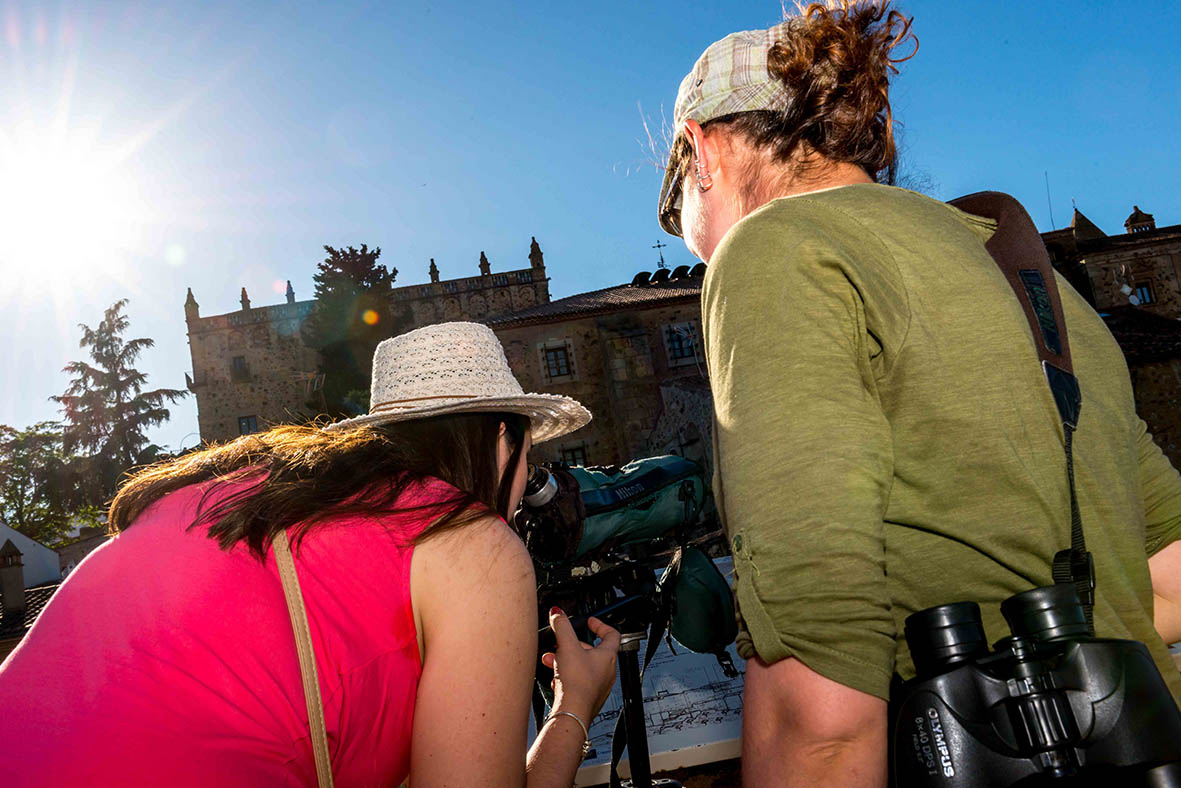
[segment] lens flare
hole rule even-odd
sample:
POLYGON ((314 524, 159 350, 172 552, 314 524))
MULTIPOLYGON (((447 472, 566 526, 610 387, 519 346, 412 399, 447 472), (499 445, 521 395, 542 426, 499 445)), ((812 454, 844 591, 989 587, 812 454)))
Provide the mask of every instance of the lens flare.
POLYGON ((377 324, 379 320, 379 314, 374 310, 370 309, 364 311, 361 316, 364 323, 371 326, 377 324))

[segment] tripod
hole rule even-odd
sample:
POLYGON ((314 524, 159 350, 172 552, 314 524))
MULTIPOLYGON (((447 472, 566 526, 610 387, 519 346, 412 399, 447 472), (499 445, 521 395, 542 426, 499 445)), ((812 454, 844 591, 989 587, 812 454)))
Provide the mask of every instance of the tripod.
MULTIPOLYGON (((621 693, 623 703, 613 740, 612 755, 612 785, 618 784, 622 788, 681 788, 681 783, 668 779, 652 780, 643 701, 643 692, 641 678, 640 645, 647 637, 654 614, 650 600, 638 595, 623 600, 602 613, 619 623, 611 623, 622 633, 618 659, 621 693), (626 746, 632 779, 616 783, 615 767, 622 752, 620 739, 620 723, 626 735, 626 746)), ((661 633, 653 633, 655 640, 648 650, 654 653, 661 633)))
POLYGON ((631 779, 621 782, 622 788, 681 788, 681 783, 667 779, 652 780, 644 711, 639 652, 641 643, 646 637, 646 630, 622 633, 619 654, 619 672, 623 704, 621 715, 626 733, 626 743, 631 775, 631 779))

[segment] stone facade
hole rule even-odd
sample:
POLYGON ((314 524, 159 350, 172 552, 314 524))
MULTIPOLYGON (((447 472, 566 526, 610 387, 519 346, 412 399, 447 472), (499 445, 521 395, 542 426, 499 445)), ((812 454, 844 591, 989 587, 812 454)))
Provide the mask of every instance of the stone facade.
POLYGON ((1076 209, 1069 227, 1042 235, 1055 266, 1103 317, 1126 355, 1138 410, 1158 444, 1177 468, 1181 466, 1181 322, 1181 252, 1181 225, 1156 228, 1154 217, 1136 207, 1126 221, 1123 234, 1108 235, 1076 209))
POLYGON ((695 275, 678 268, 682 275, 653 284, 630 284, 574 296, 488 322, 503 343, 511 367, 526 390, 562 394, 579 400, 594 413, 594 420, 580 431, 538 447, 531 457, 536 460, 565 460, 574 464, 616 464, 678 448, 680 434, 708 435, 709 416, 698 406, 686 418, 704 422, 690 427, 664 417, 670 384, 683 383, 699 392, 708 391, 700 326, 700 285, 704 266, 699 266, 695 275))
MULTIPOLYGON (((311 415, 307 404, 323 381, 317 374, 318 353, 304 343, 302 327, 315 307, 315 300, 297 301, 289 281, 286 303, 253 308, 244 287, 239 311, 203 318, 190 288, 185 307, 193 372, 187 376, 188 388, 196 396, 200 436, 203 442, 223 441, 277 424, 303 421, 311 415)), ((454 320, 483 320, 550 302, 543 253, 533 238, 527 268, 495 273, 481 251, 480 276, 439 281, 437 266, 431 260, 430 282, 393 289, 389 314, 407 315, 413 327, 454 320)))
POLYGON ((1099 311, 1132 304, 1166 317, 1181 317, 1181 224, 1157 229, 1151 217, 1136 208, 1124 226, 1137 228, 1124 234, 1109 236, 1076 209, 1070 227, 1042 235, 1055 265, 1099 311))
POLYGON ((649 438, 649 453, 654 455, 665 454, 675 454, 700 463, 705 469, 707 479, 712 478, 713 468, 712 440, 713 430, 713 400, 708 381, 689 377, 673 379, 660 387, 663 404, 663 410, 649 438))
MULTIPOLYGON (((390 310, 411 315, 414 327, 462 318, 489 323, 500 337, 511 365, 526 390, 564 394, 582 401, 596 416, 592 423, 578 433, 539 447, 534 458, 604 465, 671 451, 710 464, 712 415, 700 335, 700 287, 705 265, 639 274, 631 283, 550 301, 542 252, 534 239, 528 268, 495 274, 482 252, 478 276, 442 281, 432 260, 429 283, 397 288, 390 310)), ((1157 228, 1152 216, 1136 209, 1125 224, 1125 234, 1109 236, 1076 210, 1069 228, 1042 234, 1054 264, 1102 314, 1127 356, 1140 413, 1174 465, 1181 464, 1181 251, 1181 225, 1157 228)), ((202 319, 191 293, 185 307, 193 362, 190 388, 197 396, 202 440, 227 440, 243 432, 305 417, 306 403, 318 384, 316 353, 302 343, 301 326, 314 307, 313 301, 296 302, 290 289, 286 304, 252 308, 244 291, 241 311, 202 319)))

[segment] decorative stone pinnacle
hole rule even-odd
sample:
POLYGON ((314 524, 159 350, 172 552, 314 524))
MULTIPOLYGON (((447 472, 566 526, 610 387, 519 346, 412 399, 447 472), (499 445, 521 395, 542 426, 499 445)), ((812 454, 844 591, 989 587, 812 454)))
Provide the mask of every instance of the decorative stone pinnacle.
POLYGON ((194 320, 199 319, 199 306, 192 292, 191 287, 188 287, 186 298, 184 305, 186 320, 194 320))

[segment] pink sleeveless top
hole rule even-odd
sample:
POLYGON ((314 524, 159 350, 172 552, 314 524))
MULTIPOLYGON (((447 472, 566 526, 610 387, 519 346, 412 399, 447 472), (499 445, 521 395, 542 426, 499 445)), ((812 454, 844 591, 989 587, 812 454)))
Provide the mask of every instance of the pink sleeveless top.
MULTIPOLYGON (((68 577, 17 650, 0 667, 0 784, 6 787, 74 785, 262 786, 267 785, 315 786, 317 782, 294 637, 272 552, 264 565, 240 545, 225 553, 200 527, 188 530, 202 488, 192 486, 171 494, 140 516, 132 527, 86 558, 68 577)), ((316 657, 336 786, 397 786, 408 774, 411 726, 421 665, 409 591, 411 540, 432 518, 421 511, 378 519, 342 518, 313 528, 294 551, 316 657)), ((456 494, 453 488, 436 481, 409 491, 399 504, 429 503, 456 494)))

